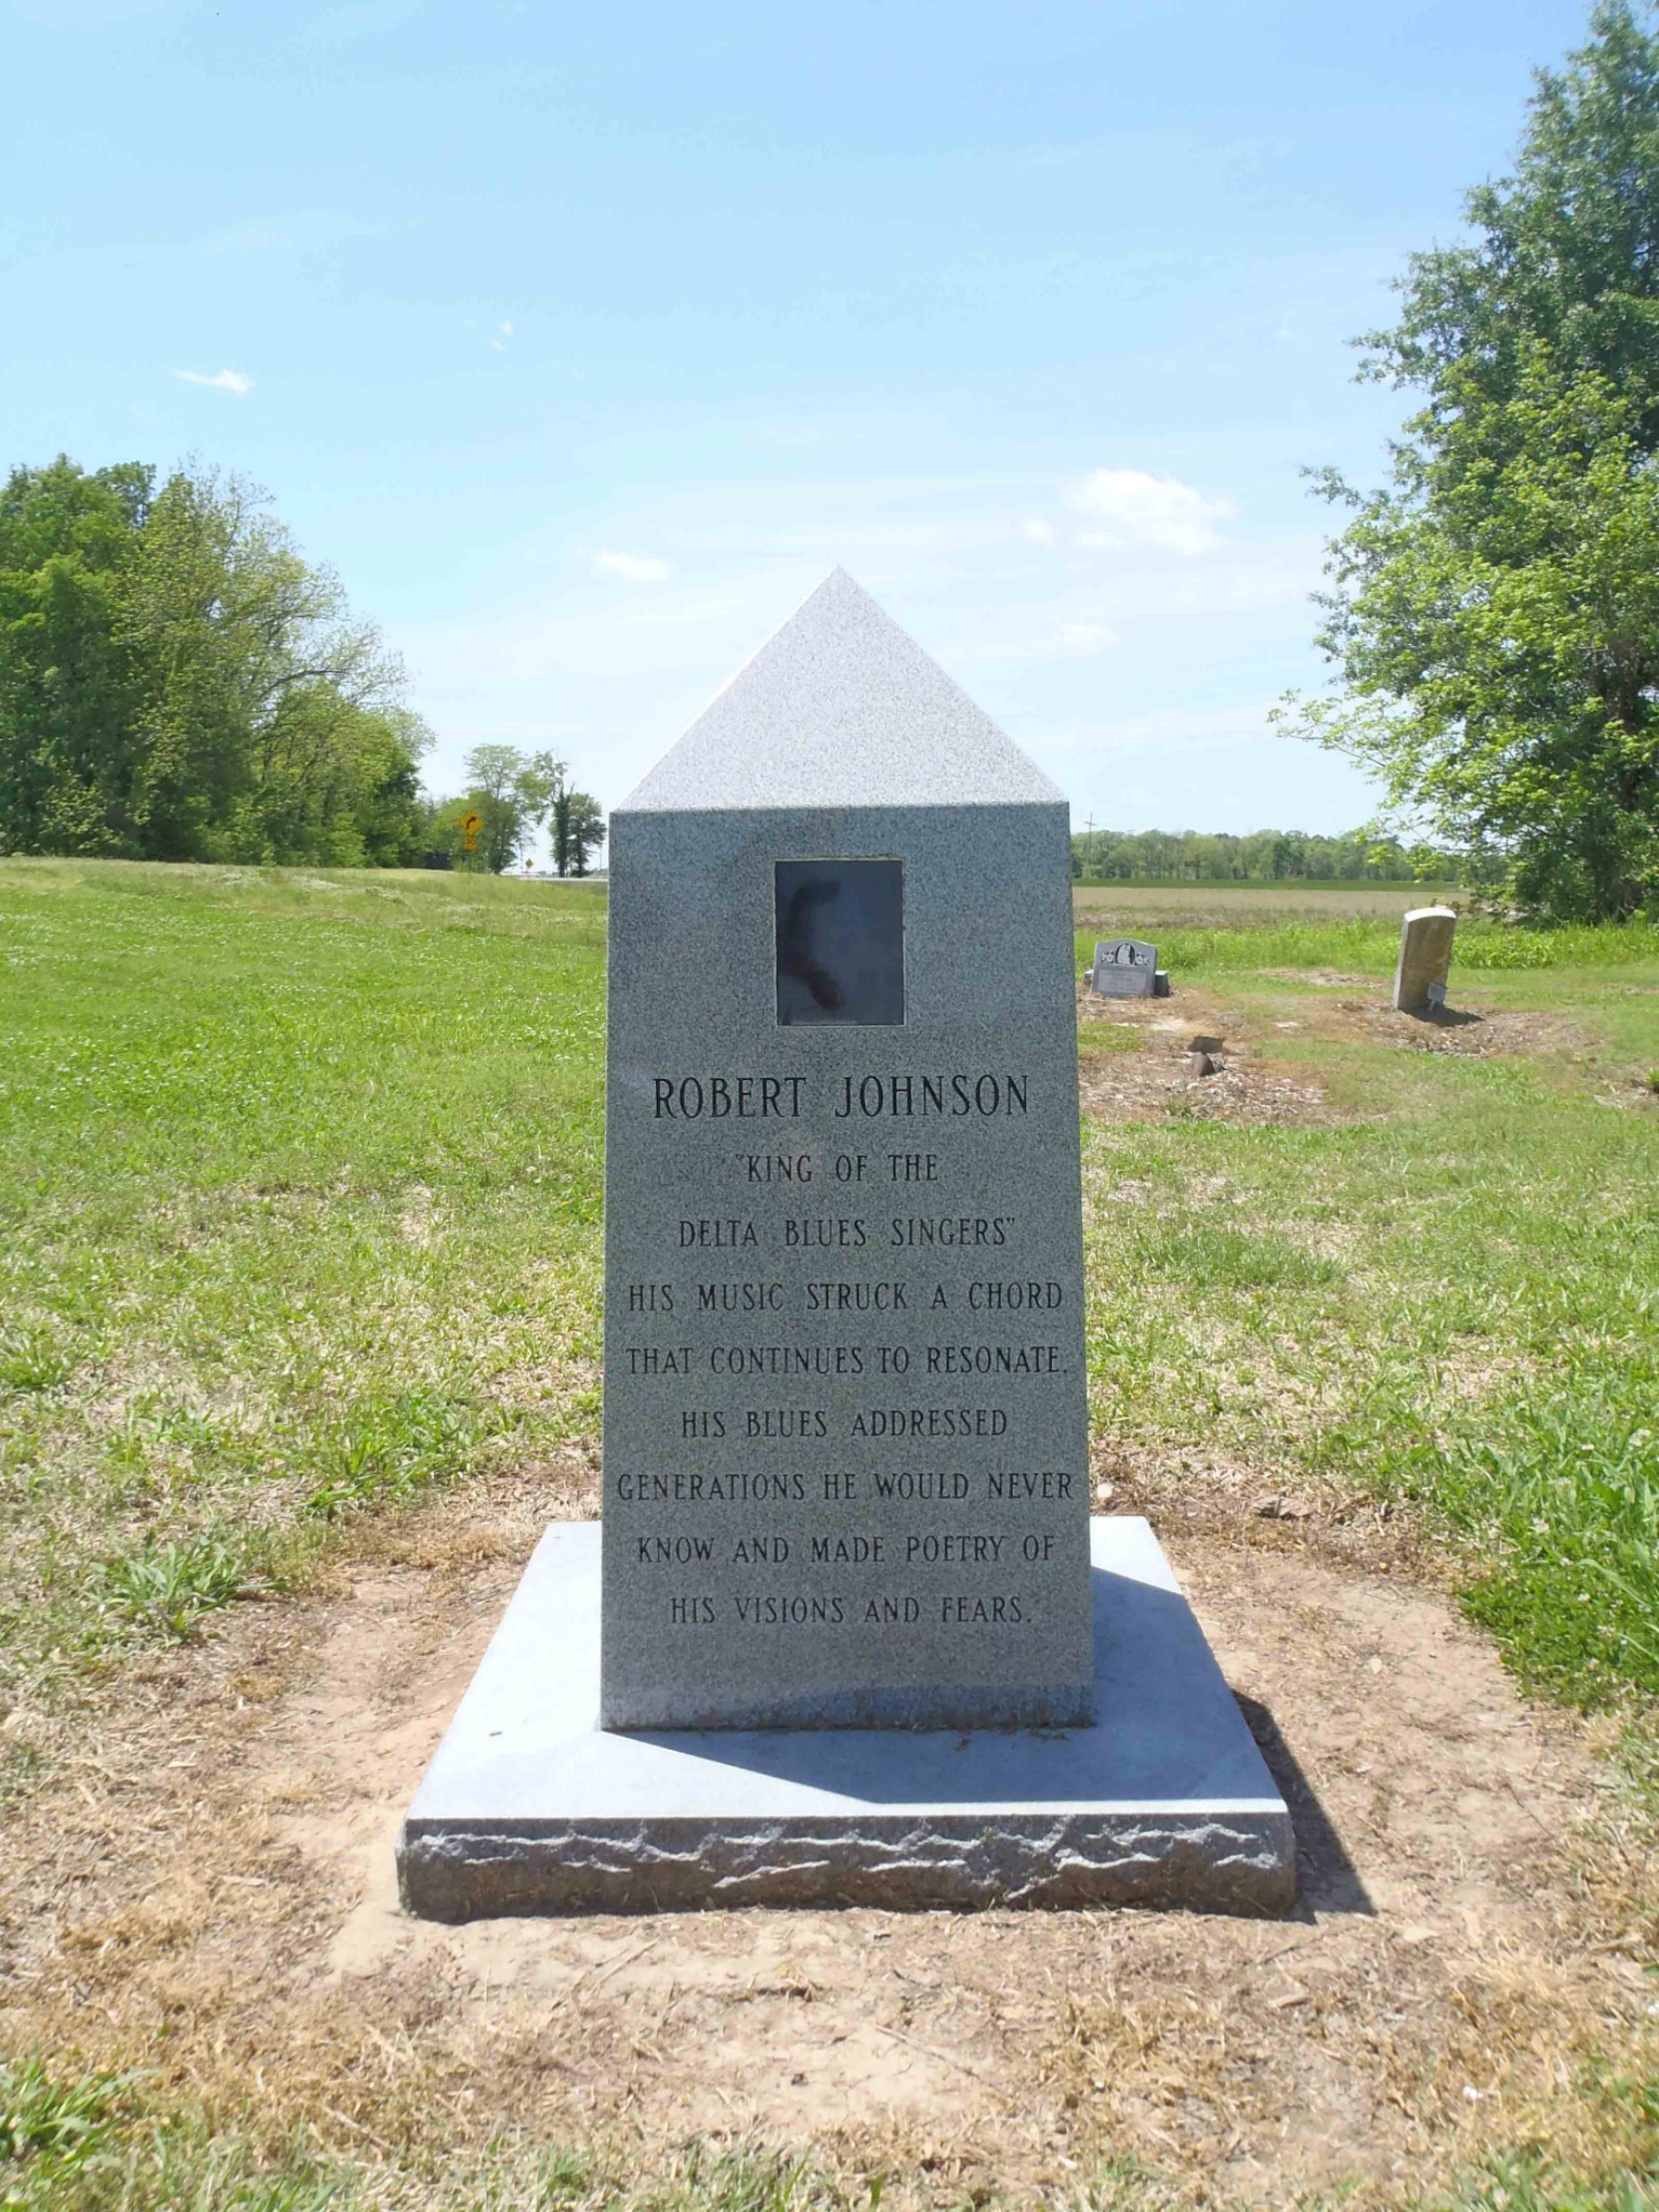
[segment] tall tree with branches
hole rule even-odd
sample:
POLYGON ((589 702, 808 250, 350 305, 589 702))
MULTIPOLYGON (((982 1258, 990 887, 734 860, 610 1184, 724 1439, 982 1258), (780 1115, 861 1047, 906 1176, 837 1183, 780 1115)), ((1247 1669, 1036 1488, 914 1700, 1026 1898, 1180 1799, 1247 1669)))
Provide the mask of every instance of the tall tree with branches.
POLYGON ((1348 754, 1380 775, 1390 807, 1466 852, 1474 877, 1545 917, 1610 918, 1659 905, 1659 18, 1652 7, 1607 0, 1592 11, 1589 41, 1560 72, 1540 72, 1514 176, 1468 196, 1471 241, 1411 258, 1395 325, 1370 335, 1361 374, 1424 395, 1393 447, 1390 484, 1367 495, 1326 471, 1318 488, 1352 515, 1330 547, 1320 644, 1341 672, 1338 697, 1289 703, 1280 726, 1348 754))
POLYGON ((41 469, 17 468, 0 493, 0 849, 106 853, 139 857, 355 862, 410 858, 422 822, 414 770, 430 734, 398 701, 403 672, 370 625, 353 618, 333 572, 303 560, 252 486, 195 465, 179 469, 157 489, 154 470, 133 463, 88 474, 64 457, 41 469))
POLYGON ((466 756, 465 767, 469 782, 468 800, 483 822, 477 848, 478 864, 493 873, 503 873, 526 853, 537 830, 546 822, 567 777, 566 765, 549 751, 526 752, 506 744, 490 743, 474 747, 466 756))

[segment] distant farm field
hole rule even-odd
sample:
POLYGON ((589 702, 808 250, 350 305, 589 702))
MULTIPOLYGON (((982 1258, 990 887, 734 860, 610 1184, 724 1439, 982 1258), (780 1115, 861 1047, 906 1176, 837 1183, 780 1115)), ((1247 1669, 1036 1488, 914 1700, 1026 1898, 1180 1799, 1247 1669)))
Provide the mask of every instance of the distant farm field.
POLYGON ((1128 911, 1143 916, 1191 917, 1191 926, 1249 923, 1263 917, 1309 918, 1314 917, 1395 916, 1414 906, 1441 902, 1461 905, 1464 894, 1451 884, 1293 879, 1249 882, 1199 882, 1170 879, 1157 881, 1081 881, 1074 886, 1074 903, 1080 926, 1096 913, 1115 918, 1128 911))
POLYGON ((18 2204, 103 2205, 864 2204, 883 2170, 890 2204, 1055 2202, 983 2181, 1100 2183, 1099 2205, 1234 2204, 1636 2206, 1623 2181, 1659 2152, 1648 1956, 1659 1920, 1640 1777, 1659 1664, 1659 933, 1462 929, 1447 1017, 1418 1024, 1385 1005, 1398 909, 1429 894, 1393 886, 1081 887, 1077 963, 1110 930, 1155 938, 1176 994, 1134 1005, 1079 999, 1095 1502, 1150 1513, 1250 1675, 1287 1638, 1280 1723, 1297 1711, 1379 1897, 1366 1920, 1326 1844, 1309 1845, 1319 1929, 1244 1931, 1119 1917, 741 1916, 537 1932, 514 1957, 527 2011, 499 2011, 507 1936, 432 1951, 374 1898, 395 1808, 475 1658, 539 1518, 597 1510, 605 889, 455 876, 7 860, 0 864, 0 1627, 10 1858, 7 2123, 115 2162, 39 2164, 18 2204), (1626 1824, 1584 1861, 1564 1819, 1517 1811, 1515 1777, 1544 1774, 1626 1824), (886 2133, 829 2100, 879 1987, 883 2039, 860 2057, 886 2133), (1473 1866, 1488 1813, 1515 1832, 1473 1891, 1436 1891, 1447 1819, 1473 1866), (1182 2132, 1159 2079, 1214 2080, 1239 2136, 1182 2132), (1512 1972, 1481 1933, 1536 1861, 1541 1891, 1512 1972), (1236 1949, 1242 1982, 1218 2025, 1199 1983, 1236 1949), (747 2119, 701 2165, 686 2136, 728 2125, 703 2076, 747 2119), (492 2134, 473 2098, 483 2068, 520 2117, 492 2134), (1480 1763, 1505 1729, 1518 1748, 1470 1813, 1480 1763), (1356 1751, 1371 1697, 1397 1699, 1376 1751, 1356 1751), (1404 1976, 1412 1993, 1381 2042, 1366 2027, 1404 1976), (1287 1985, 1279 1945, 1333 1936, 1287 1985), (1624 1780, 1580 1780, 1624 1730, 1624 1780), (1313 2099, 1306 2165, 1285 2116, 1313 2099))
MULTIPOLYGON (((1426 902, 1462 905, 1460 894, 1443 886, 1360 885, 1126 886, 1114 897, 1084 886, 1073 893, 1077 959, 1087 967, 1097 941, 1117 935, 1140 935, 1157 943, 1161 965, 1191 978, 1220 971, 1348 970, 1367 977, 1390 974, 1397 955, 1400 914, 1426 902)), ((1527 969, 1590 974, 1602 968, 1652 964, 1659 959, 1659 930, 1651 922, 1547 929, 1512 925, 1483 915, 1464 913, 1457 926, 1455 959, 1460 972, 1527 969)))

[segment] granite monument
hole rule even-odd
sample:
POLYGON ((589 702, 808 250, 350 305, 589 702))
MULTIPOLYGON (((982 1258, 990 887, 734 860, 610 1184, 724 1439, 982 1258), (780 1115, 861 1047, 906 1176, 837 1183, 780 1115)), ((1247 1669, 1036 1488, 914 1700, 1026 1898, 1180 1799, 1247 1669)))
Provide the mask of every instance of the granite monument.
POLYGON ((1144 1521, 1089 1518, 1078 1108, 1067 811, 1061 795, 847 576, 834 572, 612 815, 606 1185, 606 1302, 603 1522, 550 1527, 417 1797, 398 1843, 403 1901, 425 1915, 853 1901, 904 1906, 1130 1900, 1267 1909, 1295 1892, 1289 1815, 1144 1521))
POLYGON ((831 577, 611 817, 613 906, 608 1038, 603 1722, 611 1728, 1069 1725, 1091 1717, 1092 1684, 1078 1128, 1066 803, 846 576, 831 577))

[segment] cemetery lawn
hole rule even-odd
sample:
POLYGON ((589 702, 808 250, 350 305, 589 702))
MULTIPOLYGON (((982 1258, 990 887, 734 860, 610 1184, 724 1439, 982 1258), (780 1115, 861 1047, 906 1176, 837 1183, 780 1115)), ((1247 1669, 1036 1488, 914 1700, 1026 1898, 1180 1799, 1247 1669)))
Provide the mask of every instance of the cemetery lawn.
POLYGON ((1 1067, 0 1463, 16 1575, 0 1600, 0 1634, 13 1695, 51 1700, 53 1685, 137 1642, 192 1633, 217 1607, 304 1580, 338 1523, 443 1481, 593 1437, 598 1413, 604 892, 435 873, 340 874, 16 861, 0 864, 6 1039, 1 1067))
POLYGON ((388 1810, 404 1802, 542 1520, 597 1507, 604 888, 454 876, 0 860, 0 1652, 7 1923, 0 1959, 0 2199, 32 2206, 805 2205, 885 2202, 1160 2204, 1637 2207, 1659 2201, 1655 1700, 1659 1700, 1659 931, 1459 929, 1448 1021, 1418 1024, 1385 1008, 1400 906, 1327 886, 1079 890, 1079 967, 1098 933, 1154 937, 1176 996, 1081 1007, 1089 1353, 1097 1507, 1150 1513, 1274 1747, 1309 1770, 1309 1921, 1287 1926, 1128 1916, 692 1916, 678 1923, 412 1932, 387 1910, 388 1810), (813 2100, 868 2044, 868 2113, 813 2100), (1198 1079, 1181 1055, 1197 1036, 1224 1070, 1198 1079), (920 2101, 884 2104, 896 2068, 920 2101), (489 2122, 480 2076, 513 2117, 489 2122))

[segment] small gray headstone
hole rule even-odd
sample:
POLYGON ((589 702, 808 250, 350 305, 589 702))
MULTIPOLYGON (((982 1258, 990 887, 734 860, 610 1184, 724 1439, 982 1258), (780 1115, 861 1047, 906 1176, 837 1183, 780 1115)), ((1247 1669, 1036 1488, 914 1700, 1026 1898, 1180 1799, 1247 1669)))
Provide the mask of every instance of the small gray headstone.
POLYGON ((1096 942, 1091 985, 1097 994, 1110 997, 1149 997, 1156 994, 1157 946, 1142 940, 1121 938, 1096 942))
POLYGON ((1434 1009, 1444 1005, 1456 917, 1455 910, 1441 906, 1408 910, 1402 917, 1400 946, 1391 1002, 1394 1009, 1416 1013, 1434 1009))
POLYGON ((608 1050, 602 1719, 609 1729, 1060 1725, 1086 1721, 1093 1701, 1077 1095, 1067 809, 1061 796, 851 580, 837 570, 744 670, 612 817, 608 1050))

